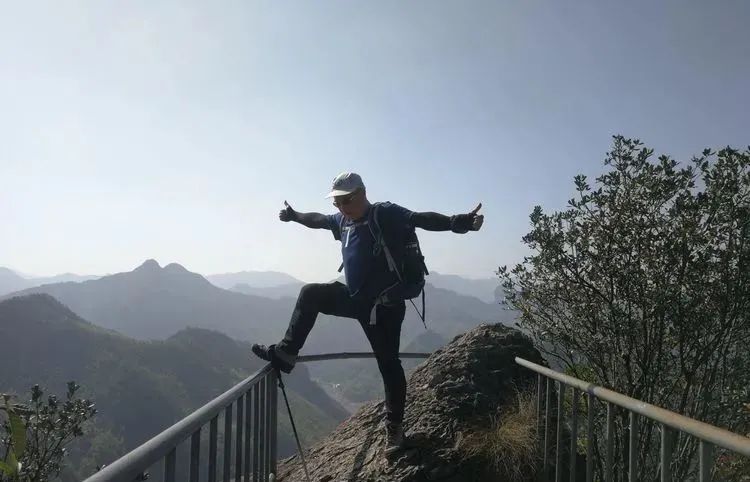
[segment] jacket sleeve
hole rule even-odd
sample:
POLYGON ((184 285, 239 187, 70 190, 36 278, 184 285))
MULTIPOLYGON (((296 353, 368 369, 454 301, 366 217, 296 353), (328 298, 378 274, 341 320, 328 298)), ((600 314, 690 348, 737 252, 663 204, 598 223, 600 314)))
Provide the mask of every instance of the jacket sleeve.
POLYGON ((452 226, 451 217, 439 213, 431 212, 413 212, 410 217, 410 223, 415 227, 430 231, 450 231, 452 226))
POLYGON ((331 229, 331 224, 328 216, 320 213, 305 213, 295 212, 294 222, 295 221, 309 228, 318 229, 331 229))

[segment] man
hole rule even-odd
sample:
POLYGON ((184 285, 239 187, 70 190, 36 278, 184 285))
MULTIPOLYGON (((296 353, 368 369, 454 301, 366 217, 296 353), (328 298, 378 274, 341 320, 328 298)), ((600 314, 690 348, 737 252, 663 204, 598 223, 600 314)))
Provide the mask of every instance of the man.
MULTIPOLYGON (((258 357, 271 362, 273 366, 287 373, 294 367, 296 358, 316 320, 318 313, 357 319, 363 328, 373 350, 384 382, 386 415, 386 456, 393 454, 403 446, 404 432, 402 424, 406 393, 406 380, 399 356, 400 332, 405 313, 405 301, 401 299, 383 301, 383 293, 400 280, 389 267, 382 250, 375 249, 377 242, 370 222, 374 223, 369 214, 373 205, 368 201, 364 184, 360 176, 355 173, 345 172, 334 178, 332 189, 328 196, 340 212, 332 215, 296 212, 285 200, 285 208, 280 211, 279 218, 283 222, 295 221, 309 228, 331 230, 335 239, 341 241, 346 284, 340 282, 307 284, 301 290, 285 336, 278 344, 269 346, 253 345, 252 350, 258 357)), ((430 212, 412 212, 396 204, 382 203, 377 207, 377 221, 384 234, 398 234, 411 227, 417 227, 431 231, 452 231, 458 233, 480 230, 484 216, 478 214, 481 203, 470 213, 451 216, 430 212)), ((389 236, 398 242, 398 236, 389 236)))

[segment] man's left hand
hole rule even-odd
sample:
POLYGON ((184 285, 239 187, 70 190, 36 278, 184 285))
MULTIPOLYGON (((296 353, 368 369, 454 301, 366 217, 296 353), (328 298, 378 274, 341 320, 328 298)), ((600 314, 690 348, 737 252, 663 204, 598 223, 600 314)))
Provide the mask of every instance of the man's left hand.
POLYGON ((451 230, 457 233, 465 233, 469 231, 478 231, 483 224, 484 216, 477 213, 483 205, 480 202, 475 209, 468 213, 453 216, 451 230))

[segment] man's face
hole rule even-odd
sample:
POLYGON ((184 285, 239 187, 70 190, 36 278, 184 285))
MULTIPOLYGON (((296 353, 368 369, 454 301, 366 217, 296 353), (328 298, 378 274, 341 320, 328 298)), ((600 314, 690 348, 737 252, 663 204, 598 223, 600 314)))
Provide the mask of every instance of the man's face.
POLYGON ((363 216, 367 206, 365 192, 362 190, 358 190, 348 195, 334 197, 333 203, 346 218, 354 220, 361 218, 363 216))

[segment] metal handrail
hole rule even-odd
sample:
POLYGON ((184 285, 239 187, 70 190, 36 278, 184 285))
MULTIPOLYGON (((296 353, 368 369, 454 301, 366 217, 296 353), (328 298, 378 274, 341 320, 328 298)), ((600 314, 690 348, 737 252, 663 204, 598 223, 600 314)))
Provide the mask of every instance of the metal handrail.
MULTIPOLYGON (((588 394, 588 442, 592 440, 594 408, 592 404, 594 397, 607 402, 607 448, 604 481, 614 481, 613 467, 612 438, 614 419, 612 404, 630 411, 629 456, 628 473, 630 481, 636 481, 636 448, 638 432, 638 415, 648 418, 662 425, 661 455, 660 462, 661 481, 666 482, 672 480, 670 463, 675 441, 674 430, 692 435, 700 440, 699 457, 699 481, 710 481, 713 464, 713 444, 750 458, 750 438, 711 425, 644 402, 605 388, 564 374, 521 358, 515 357, 516 363, 538 373, 537 400, 538 427, 541 423, 542 401, 542 377, 547 377, 545 402, 544 447, 544 459, 543 478, 548 474, 546 469, 550 444, 549 435, 549 428, 551 413, 551 391, 550 380, 558 381, 557 412, 557 431, 555 481, 562 480, 561 462, 562 458, 561 435, 562 437, 563 402, 566 386, 573 387, 570 480, 575 480, 575 459, 577 436, 578 391, 588 394)), ((588 443, 587 456, 586 481, 593 481, 592 444, 588 443)))
POLYGON ((133 450, 126 454, 85 480, 89 482, 112 481, 130 482, 137 479, 147 468, 169 454, 176 446, 183 442, 227 407, 236 401, 264 377, 272 372, 270 364, 268 364, 222 394, 133 450))
MULTIPOLYGON (((332 360, 349 359, 361 359, 374 358, 376 354, 369 352, 343 352, 341 353, 334 353, 314 355, 302 355, 297 358, 296 362, 307 362, 332 360)), ((428 357, 432 354, 426 353, 419 353, 407 352, 405 353, 399 353, 399 358, 412 359, 423 359, 428 357)))
POLYGON ((677 430, 684 432, 745 456, 750 457, 750 438, 739 435, 729 431, 641 401, 597 385, 583 381, 520 358, 515 358, 517 363, 530 369, 587 393, 591 393, 598 398, 615 404, 621 407, 649 418, 677 430))
MULTIPOLYGON (((217 435, 219 414, 224 411, 225 443, 231 449, 223 455, 223 480, 230 480, 232 433, 232 422, 236 421, 236 468, 234 480, 248 480, 252 474, 253 480, 272 479, 276 474, 277 426, 276 399, 277 395, 276 372, 267 364, 236 385, 165 430, 89 477, 83 482, 130 482, 144 479, 143 474, 154 464, 165 458, 165 480, 175 480, 176 451, 177 445, 191 438, 190 480, 198 480, 201 428, 210 424, 209 459, 209 482, 217 481, 217 435), (237 409, 234 417, 232 408, 236 401, 237 409), (243 405, 247 419, 243 420, 243 405), (244 476, 238 472, 244 467, 244 476), (248 474, 251 465, 254 473, 248 474), (245 431, 243 447, 243 427, 245 431), (253 453, 249 452, 252 443, 253 453)), ((297 362, 304 362, 345 359, 374 358, 376 354, 369 352, 349 352, 299 356, 297 362)), ((427 358, 429 353, 400 353, 399 358, 427 358)))
MULTIPOLYGON (((234 480, 255 480, 274 479, 276 471, 277 429, 276 401, 277 397, 276 372, 267 364, 244 380, 143 444, 88 478, 85 482, 115 481, 130 482, 143 479, 143 474, 155 463, 165 458, 165 480, 175 480, 176 447, 184 441, 191 438, 190 480, 198 480, 201 428, 210 423, 209 482, 217 481, 217 431, 219 414, 224 411, 225 445, 231 448, 223 454, 223 480, 230 481, 232 434, 232 422, 236 420, 236 468, 234 480), (234 418, 232 408, 236 401, 237 410, 234 418), (243 406, 247 418, 243 420, 243 406)), ((675 442, 674 431, 681 431, 700 439, 700 481, 709 481, 713 465, 713 445, 719 446, 750 458, 750 438, 713 426, 555 371, 521 358, 515 358, 516 363, 538 373, 537 400, 537 418, 541 426, 542 399, 545 398, 544 449, 543 477, 548 475, 546 470, 550 445, 549 428, 552 412, 552 379, 558 383, 557 408, 557 430, 555 480, 562 481, 562 437, 563 403, 566 387, 573 387, 570 480, 575 480, 576 466, 578 392, 588 393, 588 441, 592 440, 594 404, 595 397, 607 403, 607 447, 604 481, 614 481, 612 437, 614 422, 613 405, 630 411, 630 458, 628 466, 629 481, 636 481, 635 460, 639 415, 662 424, 661 459, 661 481, 671 481, 670 462, 675 442), (546 397, 542 396, 542 377, 546 378, 546 397)), ((376 354, 369 352, 346 352, 299 356, 297 362, 374 358, 376 354)), ((593 481, 592 443, 587 446, 586 481, 593 481)), ((400 353, 399 358, 428 358, 429 353, 400 353)))

